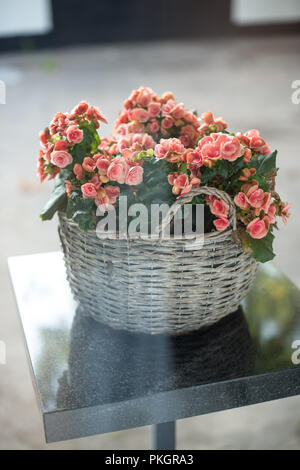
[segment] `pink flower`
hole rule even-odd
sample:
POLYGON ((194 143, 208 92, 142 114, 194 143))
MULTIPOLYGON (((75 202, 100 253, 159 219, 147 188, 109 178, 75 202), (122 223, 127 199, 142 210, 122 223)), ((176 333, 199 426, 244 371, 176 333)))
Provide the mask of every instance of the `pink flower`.
POLYGON ((171 100, 175 101, 173 93, 169 91, 165 92, 162 96, 161 95, 160 102, 165 103, 169 101, 170 100, 171 100))
POLYGON ((260 136, 260 134, 258 130, 255 129, 248 131, 246 135, 250 140, 250 141, 249 145, 251 149, 264 155, 268 155, 271 151, 270 146, 266 144, 266 143, 260 136))
POLYGON ((271 193, 265 192, 267 193, 264 193, 263 203, 261 207, 261 211, 262 209, 267 215, 271 204, 271 193))
POLYGON ((143 180, 143 168, 140 166, 135 166, 130 168, 127 174, 125 183, 128 185, 133 186, 135 186, 141 184, 143 180))
POLYGON ((242 192, 241 192, 237 194, 234 199, 235 204, 243 210, 247 210, 250 208, 250 204, 249 203, 246 195, 242 192))
POLYGON ((54 146, 54 150, 60 151, 61 150, 67 150, 68 148, 68 143, 64 140, 60 140, 56 142, 54 146))
POLYGON ((264 191, 256 186, 252 186, 247 193, 247 197, 249 202, 252 207, 257 208, 261 208, 264 203, 264 191))
POLYGON ((249 163, 252 157, 252 153, 250 149, 248 148, 246 148, 244 152, 244 161, 245 163, 249 163))
POLYGON ((191 125, 189 124, 181 128, 181 132, 180 130, 181 135, 184 135, 188 137, 192 140, 195 138, 196 131, 194 127, 191 125))
POLYGON ((187 163, 200 167, 202 164, 202 155, 200 149, 195 149, 195 150, 188 152, 187 153, 186 157, 187 163))
POLYGON ((243 170, 243 174, 244 175, 240 176, 239 181, 245 181, 245 182, 249 180, 250 178, 256 174, 256 169, 254 168, 249 168, 251 169, 245 168, 243 170))
POLYGON ((174 99, 169 99, 164 105, 163 103, 162 110, 162 116, 166 116, 170 114, 171 110, 176 106, 176 103, 174 99))
POLYGON ((184 107, 183 103, 178 103, 172 108, 170 112, 171 116, 175 119, 181 119, 184 115, 184 107))
POLYGON ((82 184, 81 189, 82 193, 84 198, 96 198, 97 194, 97 191, 95 185, 92 183, 87 183, 83 185, 82 184))
POLYGON ((142 87, 138 90, 138 94, 136 98, 136 101, 139 106, 143 107, 147 107, 151 101, 152 99, 152 95, 153 93, 151 89, 142 87))
POLYGON ((190 142, 190 141, 189 137, 185 135, 181 135, 179 138, 179 139, 184 146, 187 147, 189 146, 190 142))
POLYGON ((213 221, 213 223, 218 231, 223 231, 228 228, 229 224, 229 222, 227 218, 220 218, 218 219, 213 221))
POLYGON ((101 195, 99 195, 99 191, 97 196, 95 199, 95 203, 99 209, 101 211, 105 213, 108 210, 110 210, 114 209, 114 206, 110 203, 109 198, 106 194, 105 190, 103 190, 102 192, 101 190, 101 195))
POLYGON ((74 165, 73 171, 76 176, 77 180, 79 180, 83 179, 83 169, 81 165, 77 163, 77 164, 74 165))
POLYGON ((233 136, 227 136, 224 134, 220 136, 220 149, 222 157, 222 158, 231 162, 235 161, 236 160, 243 155, 243 147, 242 147, 238 138, 233 136))
POLYGON ((170 152, 171 152, 175 153, 180 154, 184 153, 185 150, 184 147, 179 139, 175 138, 171 138, 173 139, 169 139, 169 146, 170 152))
POLYGON ((148 124, 149 133, 150 132, 154 134, 158 132, 160 128, 159 124, 157 120, 151 120, 148 124))
POLYGON ((96 165, 99 171, 99 174, 102 175, 106 175, 110 164, 109 160, 108 160, 104 158, 100 158, 99 160, 98 158, 96 165))
POLYGON ((176 186, 180 188, 181 189, 183 189, 189 185, 189 179, 187 174, 181 174, 175 179, 174 184, 176 186))
POLYGON ((83 131, 80 129, 75 125, 72 125, 67 129, 66 134, 67 138, 70 144, 77 144, 81 142, 83 138, 83 131))
POLYGON ((210 125, 214 123, 214 116, 212 112, 206 112, 201 114, 201 119, 206 123, 204 124, 210 125))
POLYGON ((56 166, 60 168, 64 168, 70 164, 72 163, 73 159, 71 154, 65 151, 55 151, 51 153, 51 163, 56 166))
POLYGON ((214 214, 216 217, 221 218, 227 218, 229 211, 229 206, 223 200, 215 199, 211 205, 210 204, 210 209, 213 215, 214 214))
MULTIPOLYGON (((180 195, 179 198, 182 197, 190 192, 193 188, 192 184, 188 184, 190 185, 184 186, 186 187, 182 190, 180 195)), ((174 186, 175 189, 178 186, 174 186)))
POLYGON ((145 132, 145 128, 143 124, 142 123, 137 121, 134 121, 128 124, 128 132, 131 133, 143 133, 145 132))
POLYGON ((165 139, 161 139, 159 144, 156 145, 155 148, 154 152, 157 159, 163 159, 167 157, 169 153, 169 140, 165 139))
POLYGON ((169 184, 173 186, 175 183, 176 178, 178 177, 178 173, 176 172, 174 173, 172 173, 168 175, 168 180, 169 184))
POLYGON ((212 195, 206 195, 205 198, 206 202, 210 207, 212 203, 217 199, 216 196, 212 195))
POLYGON ((203 164, 208 166, 211 167, 213 163, 221 158, 221 153, 219 148, 218 145, 214 144, 210 144, 208 143, 202 147, 201 151, 203 162, 203 164))
POLYGON ((120 188, 115 186, 110 185, 105 187, 105 191, 110 203, 113 204, 116 202, 117 197, 119 197, 120 193, 120 188))
POLYGON ((96 166, 96 162, 90 157, 85 157, 82 165, 83 169, 88 172, 91 173, 95 170, 96 166))
POLYGON ((209 144, 213 144, 214 142, 214 140, 212 136, 206 136, 202 138, 201 138, 198 143, 198 148, 201 149, 206 145, 209 144))
POLYGON ((94 184, 94 185, 98 190, 101 185, 101 183, 102 183, 98 174, 95 174, 90 181, 90 183, 94 184))
POLYGON ((73 187, 70 181, 66 180, 65 181, 64 180, 67 194, 68 197, 71 197, 71 192, 73 187))
POLYGON ((125 136, 118 140, 118 147, 121 154, 125 149, 126 149, 130 147, 131 143, 129 138, 125 136))
POLYGON ((44 129, 46 130, 40 131, 39 135, 40 141, 43 146, 47 146, 46 145, 48 141, 49 136, 50 138, 49 134, 49 130, 48 129, 44 129))
POLYGON ((148 110, 150 117, 154 118, 155 117, 160 113, 161 108, 161 104, 156 102, 152 102, 154 103, 150 103, 148 107, 148 110))
POLYGON ((107 121, 105 117, 99 109, 98 107, 90 106, 89 107, 86 114, 88 119, 91 120, 96 120, 100 121, 104 123, 107 123, 107 121))
POLYGON ((268 217, 264 217, 264 219, 256 218, 250 223, 248 224, 247 229, 248 232, 252 238, 257 239, 261 239, 265 237, 268 234, 269 230, 270 223, 269 222, 268 217))
POLYGON ((284 223, 287 223, 287 219, 289 218, 291 214, 289 212, 290 207, 291 209, 291 205, 288 205, 284 203, 282 203, 281 208, 281 214, 284 223))
POLYGON ((150 116, 148 112, 148 111, 145 110, 140 108, 135 108, 129 112, 129 116, 132 121, 138 121, 142 123, 146 122, 148 121, 150 116))
POLYGON ((161 124, 164 129, 170 129, 173 125, 174 121, 173 120, 170 116, 165 117, 162 121, 162 124, 161 124))
POLYGON ((270 224, 275 224, 276 220, 276 208, 275 204, 272 204, 269 208, 267 216, 270 224))
POLYGON ((120 184, 124 184, 125 182, 129 167, 124 157, 118 157, 114 158, 109 167, 107 171, 107 175, 110 180, 118 182, 120 184))
POLYGON ((142 145, 146 150, 150 149, 154 149, 155 145, 155 142, 151 136, 147 134, 144 134, 143 137, 142 141, 142 145))

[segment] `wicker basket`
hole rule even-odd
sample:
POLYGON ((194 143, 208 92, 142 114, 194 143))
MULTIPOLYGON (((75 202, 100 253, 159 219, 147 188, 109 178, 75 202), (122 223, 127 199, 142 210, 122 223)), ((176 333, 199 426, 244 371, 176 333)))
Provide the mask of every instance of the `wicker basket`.
POLYGON ((160 238, 156 241, 139 238, 123 240, 117 239, 101 239, 97 237, 96 231, 82 232, 75 223, 67 219, 64 213, 59 213, 59 232, 63 249, 68 278, 74 297, 93 318, 117 329, 155 334, 163 333, 178 334, 198 329, 205 325, 214 323, 226 315, 235 311, 251 286, 256 274, 256 262, 244 253, 232 236, 236 229, 236 219, 235 206, 228 194, 214 188, 203 187, 191 191, 188 195, 175 202, 170 211, 169 218, 163 222, 161 229, 170 221, 170 214, 175 214, 179 207, 199 194, 214 195, 224 200, 229 206, 229 215, 230 227, 225 231, 205 234, 202 249, 197 249, 190 241, 173 237, 169 239, 160 238))

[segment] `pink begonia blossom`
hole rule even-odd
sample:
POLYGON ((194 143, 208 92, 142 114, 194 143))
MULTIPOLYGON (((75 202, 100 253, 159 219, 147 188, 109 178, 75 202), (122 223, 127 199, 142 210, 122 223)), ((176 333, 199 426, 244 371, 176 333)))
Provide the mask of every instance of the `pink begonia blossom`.
POLYGON ((258 186, 252 186, 247 193, 247 198, 251 206, 255 208, 261 208, 264 202, 264 192, 263 190, 258 188, 258 186))
POLYGON ((154 103, 150 103, 148 107, 149 116, 152 118, 156 117, 160 112, 161 108, 161 104, 157 102, 152 102, 154 103))
POLYGON ((229 222, 227 218, 220 218, 215 220, 214 219, 213 223, 217 230, 219 231, 223 231, 229 227, 229 222))
POLYGON ((161 124, 164 129, 169 129, 173 126, 174 120, 169 116, 167 116, 163 119, 161 124))
POLYGON ((176 186, 180 188, 180 189, 184 189, 185 187, 189 185, 189 179, 187 174, 181 174, 175 179, 174 184, 176 186))
POLYGON ((219 218, 227 218, 229 211, 229 206, 223 200, 215 199, 210 206, 210 211, 211 209, 212 214, 219 218))
POLYGON ((232 136, 228 136, 224 134, 218 138, 216 142, 220 146, 220 150, 222 158, 231 162, 235 161, 236 160, 244 154, 244 150, 237 137, 232 136))
POLYGON ((107 121, 105 117, 99 109, 98 107, 90 106, 89 107, 86 113, 89 120, 98 120, 104 123, 107 123, 107 121))
POLYGON ((108 185, 106 186, 105 187, 105 191, 107 196, 109 200, 109 203, 114 204, 116 201, 117 197, 119 197, 120 193, 120 188, 116 186, 108 185))
POLYGON ((83 169, 89 173, 95 172, 94 171, 96 167, 96 162, 90 157, 85 157, 82 165, 83 169))
POLYGON ((54 150, 60 151, 61 150, 67 150, 69 146, 68 147, 68 142, 67 142, 64 140, 60 140, 56 142, 54 146, 54 150))
POLYGON ((267 214, 268 218, 270 224, 275 224, 276 222, 276 208, 275 204, 271 204, 270 206, 267 214))
POLYGON ((189 164, 200 167, 202 165, 203 157, 202 159, 202 154, 200 149, 197 149, 187 152, 186 156, 186 160, 189 164))
POLYGON ((92 183, 87 183, 83 185, 82 184, 81 189, 82 193, 84 198, 96 198, 97 194, 97 190, 94 184, 92 183))
POLYGON ((124 157, 116 157, 111 163, 107 171, 107 175, 110 180, 118 182, 120 184, 124 184, 125 182, 129 167, 124 157))
POLYGON ((140 108, 135 108, 129 112, 129 116, 131 121, 138 121, 142 123, 146 122, 148 121, 150 117, 149 112, 144 109, 140 108))
POLYGON ((72 163, 73 159, 71 154, 65 151, 55 151, 51 153, 51 163, 56 166, 60 168, 64 168, 70 164, 72 163))
POLYGON ((76 176, 77 180, 79 180, 83 179, 83 169, 81 165, 77 163, 77 164, 74 165, 73 171, 76 176))
POLYGON ((281 210, 281 215, 284 223, 287 223, 287 220, 290 216, 289 209, 290 211, 291 206, 284 203, 282 203, 281 210))
POLYGON ((251 207, 248 200, 246 195, 242 192, 240 192, 235 196, 234 201, 237 206, 243 210, 247 210, 251 207))
POLYGON ((271 150, 269 145, 267 145, 265 141, 260 136, 260 134, 258 130, 254 129, 247 132, 246 135, 250 140, 249 145, 251 149, 264 155, 265 155, 269 154, 271 150))
POLYGON ((106 175, 109 167, 110 165, 110 161, 107 159, 105 158, 101 159, 102 158, 98 159, 96 165, 98 169, 100 175, 106 175))
POLYGON ((260 239, 265 238, 269 231, 270 223, 268 217, 264 217, 263 219, 257 218, 256 218, 251 222, 247 225, 247 230, 251 237, 255 239, 260 239))
POLYGON ((71 125, 71 126, 67 128, 66 135, 67 139, 70 144, 76 144, 80 143, 83 139, 83 130, 79 129, 76 125, 71 125))
POLYGON ((156 120, 150 120, 149 124, 148 122, 147 128, 150 130, 148 131, 154 134, 158 132, 160 128, 159 122, 156 120))
POLYGON ((135 186, 141 184, 143 180, 143 168, 140 166, 134 166, 130 168, 126 176, 126 178, 125 183, 132 186, 134 185, 135 186))

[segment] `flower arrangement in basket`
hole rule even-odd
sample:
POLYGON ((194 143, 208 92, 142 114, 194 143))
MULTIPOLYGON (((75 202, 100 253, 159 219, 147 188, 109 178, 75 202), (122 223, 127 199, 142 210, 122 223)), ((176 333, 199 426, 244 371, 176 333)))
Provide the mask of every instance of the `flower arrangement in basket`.
POLYGON ((277 173, 276 156, 257 131, 230 133, 226 121, 208 112, 198 115, 177 102, 170 91, 158 97, 151 89, 142 87, 133 91, 125 102, 110 136, 99 139, 98 130, 100 122, 107 123, 99 109, 83 101, 69 113, 57 113, 47 128, 40 133, 41 146, 38 171, 41 180, 54 179, 55 183, 52 195, 41 215, 42 220, 51 219, 58 210, 60 218, 60 231, 71 287, 76 297, 94 317, 117 327, 140 331, 163 332, 181 332, 197 328, 200 324, 209 323, 236 309, 241 299, 247 292, 255 275, 256 261, 265 262, 274 258, 272 245, 278 217, 287 220, 290 206, 283 202, 275 190, 275 178, 277 173), (101 240, 94 234, 97 224, 105 212, 114 209, 118 212, 120 196, 127 196, 128 205, 138 202, 146 205, 166 203, 176 209, 184 204, 205 204, 205 246, 197 253, 185 254, 184 241, 173 238, 159 244, 148 241, 101 240), (90 291, 86 286, 89 276, 97 280, 101 295, 96 299, 95 289, 90 291), (119 279, 124 309, 120 308, 120 300, 115 298, 111 278, 115 284, 119 279))

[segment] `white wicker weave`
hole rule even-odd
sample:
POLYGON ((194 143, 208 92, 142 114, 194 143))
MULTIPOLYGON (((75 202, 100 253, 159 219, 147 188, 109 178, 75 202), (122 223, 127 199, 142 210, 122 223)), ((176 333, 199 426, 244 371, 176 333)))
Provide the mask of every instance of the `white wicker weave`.
POLYGON ((74 296, 85 310, 97 320, 118 329, 155 334, 163 333, 178 334, 198 329, 205 325, 211 324, 228 314, 236 310, 251 286, 256 274, 256 261, 244 253, 232 236, 236 228, 235 206, 228 194, 210 187, 202 187, 193 191, 176 202, 172 208, 172 213, 176 212, 181 205, 192 200, 195 195, 202 194, 215 195, 229 204, 230 210, 229 214, 230 226, 226 231, 205 234, 202 249, 192 249, 190 241, 173 237, 169 239, 145 240, 140 238, 123 240, 117 239, 99 239, 94 231, 82 232, 75 223, 67 219, 64 213, 59 213, 60 226, 59 231, 63 249, 68 279, 74 296))

